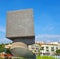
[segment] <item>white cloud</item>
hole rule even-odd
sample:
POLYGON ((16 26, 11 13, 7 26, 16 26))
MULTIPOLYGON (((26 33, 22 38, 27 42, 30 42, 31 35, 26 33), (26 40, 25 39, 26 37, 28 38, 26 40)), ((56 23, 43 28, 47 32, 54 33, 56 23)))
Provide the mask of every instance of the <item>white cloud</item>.
POLYGON ((40 33, 37 37, 36 35, 36 41, 46 41, 44 42, 53 41, 60 41, 60 35, 56 35, 46 34, 40 35, 40 33))
POLYGON ((0 32, 6 33, 5 32, 5 27, 1 26, 0 27, 0 32))
POLYGON ((0 44, 3 43, 8 43, 12 42, 12 41, 6 38, 5 37, 6 28, 4 26, 0 26, 0 44))
POLYGON ((6 38, 0 38, 0 44, 5 43, 11 43, 12 41, 6 38))

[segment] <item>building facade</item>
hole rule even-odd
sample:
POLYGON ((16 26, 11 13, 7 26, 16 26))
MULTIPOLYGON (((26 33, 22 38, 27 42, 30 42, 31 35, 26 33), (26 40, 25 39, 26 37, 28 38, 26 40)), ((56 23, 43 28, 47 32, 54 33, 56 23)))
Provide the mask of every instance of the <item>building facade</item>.
POLYGON ((58 49, 58 45, 54 44, 42 44, 41 47, 40 51, 41 55, 54 55, 56 50, 58 49))
POLYGON ((48 43, 42 42, 36 42, 35 44, 31 45, 29 45, 29 50, 30 50, 36 54, 40 53, 40 55, 55 55, 56 51, 56 50, 60 49, 60 44, 57 42, 52 42, 48 43))

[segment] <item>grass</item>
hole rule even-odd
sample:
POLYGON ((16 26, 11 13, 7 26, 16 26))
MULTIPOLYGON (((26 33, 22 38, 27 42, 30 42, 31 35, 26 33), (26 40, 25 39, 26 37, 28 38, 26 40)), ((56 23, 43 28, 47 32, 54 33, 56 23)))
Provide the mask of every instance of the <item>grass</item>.
POLYGON ((36 59, 58 59, 50 56, 37 56, 36 59))

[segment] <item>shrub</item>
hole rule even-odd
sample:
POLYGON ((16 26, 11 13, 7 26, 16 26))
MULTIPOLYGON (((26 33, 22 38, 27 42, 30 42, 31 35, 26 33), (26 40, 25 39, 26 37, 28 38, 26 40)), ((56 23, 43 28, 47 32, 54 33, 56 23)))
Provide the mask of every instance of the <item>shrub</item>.
POLYGON ((57 50, 56 51, 56 55, 60 55, 60 49, 59 49, 57 50))

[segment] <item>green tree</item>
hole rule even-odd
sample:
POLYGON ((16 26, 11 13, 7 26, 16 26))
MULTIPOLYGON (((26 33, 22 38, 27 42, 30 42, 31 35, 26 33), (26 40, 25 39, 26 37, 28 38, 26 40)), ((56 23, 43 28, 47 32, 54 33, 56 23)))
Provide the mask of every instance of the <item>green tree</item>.
POLYGON ((5 53, 10 54, 11 54, 11 52, 9 48, 7 48, 6 50, 5 48, 5 53))
POLYGON ((59 49, 57 50, 56 51, 56 55, 60 55, 60 49, 59 49))
POLYGON ((4 44, 0 44, 0 54, 2 51, 3 53, 5 49, 5 45, 4 44))

